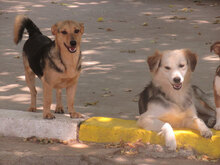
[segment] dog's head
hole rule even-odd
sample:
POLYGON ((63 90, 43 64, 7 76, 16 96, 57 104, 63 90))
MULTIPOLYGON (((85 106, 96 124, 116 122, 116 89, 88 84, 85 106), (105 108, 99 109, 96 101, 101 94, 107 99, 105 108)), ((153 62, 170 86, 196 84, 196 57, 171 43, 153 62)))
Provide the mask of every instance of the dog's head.
POLYGON ((211 53, 213 50, 215 53, 215 54, 219 55, 220 58, 220 41, 217 42, 215 42, 210 48, 211 53))
POLYGON ((153 75, 153 80, 154 78, 157 84, 158 81, 159 85, 164 84, 168 85, 168 84, 172 86, 175 90, 180 90, 185 82, 187 82, 190 78, 190 73, 194 71, 197 61, 197 55, 186 49, 179 49, 181 50, 176 50, 160 52, 156 51, 154 55, 150 56, 147 61, 149 66, 150 71, 153 75))
POLYGON ((51 27, 51 31, 54 36, 55 36, 56 46, 63 51, 68 51, 68 53, 75 53, 80 51, 80 44, 82 35, 84 32, 84 27, 83 23, 79 23, 72 21, 68 20, 66 21, 62 21, 57 23, 51 27))

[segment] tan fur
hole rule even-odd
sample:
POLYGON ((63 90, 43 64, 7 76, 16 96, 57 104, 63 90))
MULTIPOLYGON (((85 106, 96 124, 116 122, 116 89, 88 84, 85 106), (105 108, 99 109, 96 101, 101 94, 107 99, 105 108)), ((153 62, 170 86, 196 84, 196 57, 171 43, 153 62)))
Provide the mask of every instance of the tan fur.
MULTIPOLYGON (((216 125, 213 127, 217 130, 220 130, 220 65, 219 65, 216 70, 216 72, 213 85, 214 96, 216 109, 217 117, 216 125)), ((215 42, 210 48, 211 53, 212 51, 220 57, 220 41, 215 42)))
POLYGON ((210 51, 212 52, 213 50, 215 53, 216 54, 220 56, 220 41, 216 42, 210 47, 210 51))
POLYGON ((16 16, 14 24, 14 43, 17 44, 18 44, 19 41, 18 40, 19 27, 21 26, 22 22, 22 21, 27 17, 23 15, 20 15, 16 16))
POLYGON ((148 57, 147 61, 150 71, 151 72, 155 72, 157 69, 159 65, 160 61, 161 57, 162 59, 162 54, 158 51, 156 51, 153 56, 148 57))

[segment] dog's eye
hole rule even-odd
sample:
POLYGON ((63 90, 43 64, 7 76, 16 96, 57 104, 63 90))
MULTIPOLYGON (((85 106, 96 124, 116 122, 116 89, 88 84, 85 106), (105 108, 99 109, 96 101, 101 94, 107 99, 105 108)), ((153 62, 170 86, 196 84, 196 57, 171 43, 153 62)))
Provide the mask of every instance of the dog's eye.
POLYGON ((75 31, 75 33, 79 33, 80 30, 79 29, 75 29, 74 33, 75 31))
POLYGON ((169 70, 172 69, 168 66, 165 66, 166 71, 167 70, 169 70))
POLYGON ((67 32, 65 31, 61 31, 62 34, 67 34, 67 32))
POLYGON ((182 68, 186 65, 183 64, 180 64, 179 67, 182 68))

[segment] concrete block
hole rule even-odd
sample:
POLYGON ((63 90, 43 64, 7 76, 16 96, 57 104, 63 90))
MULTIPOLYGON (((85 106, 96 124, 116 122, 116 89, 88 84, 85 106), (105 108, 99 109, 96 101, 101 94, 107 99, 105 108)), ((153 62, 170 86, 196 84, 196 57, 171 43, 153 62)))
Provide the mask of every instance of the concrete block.
POLYGON ((12 110, 8 110, 0 109, 0 135, 7 136, 21 137, 25 138, 29 137, 34 136, 42 138, 54 138, 58 139, 63 140, 77 139, 78 124, 82 121, 85 119, 72 119, 68 116, 70 115, 60 114, 56 114, 56 119, 50 120, 44 119, 43 120, 42 113, 27 112, 23 111, 12 110))
MULTIPOLYGON (((80 125, 79 136, 79 140, 83 141, 101 143, 110 143, 114 142, 117 143, 121 141, 128 142, 135 142, 141 139, 144 142, 149 142, 153 144, 159 144, 164 145, 164 137, 160 136, 155 132, 142 129, 138 127, 135 120, 126 120, 114 118, 100 117, 92 117, 84 122, 80 125)), ((187 148, 189 147, 202 154, 206 154, 214 158, 220 158, 220 131, 215 131, 217 130, 212 129, 213 135, 211 139, 208 139, 201 137, 199 132, 194 130, 186 129, 176 129, 174 131, 177 142, 178 148, 186 147, 187 148)))

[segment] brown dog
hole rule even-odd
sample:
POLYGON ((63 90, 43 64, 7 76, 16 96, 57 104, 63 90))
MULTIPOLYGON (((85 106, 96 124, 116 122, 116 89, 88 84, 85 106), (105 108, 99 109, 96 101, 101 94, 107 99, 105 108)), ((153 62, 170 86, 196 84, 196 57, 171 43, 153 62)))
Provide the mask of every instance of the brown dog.
POLYGON ((53 35, 55 36, 55 41, 53 41, 46 36, 41 33, 39 29, 29 18, 22 15, 18 15, 15 20, 14 29, 14 41, 17 45, 22 38, 22 37, 25 28, 29 35, 29 39, 25 43, 23 49, 23 60, 25 71, 25 75, 27 86, 29 87, 31 95, 31 103, 29 111, 36 111, 36 96, 37 92, 35 86, 35 74, 42 80, 43 88, 43 117, 47 119, 52 119, 56 117, 51 113, 50 109, 52 100, 52 89, 55 88, 56 90, 56 95, 57 103, 55 113, 64 113, 63 107, 61 101, 61 89, 66 88, 68 108, 69 113, 71 118, 78 118, 83 116, 79 113, 75 112, 74 107, 74 100, 77 84, 78 79, 80 75, 81 65, 81 54, 80 48, 81 38, 84 31, 84 24, 68 20, 59 22, 52 26, 51 30, 53 35))
MULTIPOLYGON (((217 130, 220 130, 220 65, 219 65, 216 70, 216 72, 213 85, 214 94, 216 109, 217 116, 216 118, 217 122, 216 120, 216 125, 213 127, 217 130)), ((216 42, 211 46, 210 51, 214 51, 215 53, 215 54, 219 55, 220 58, 220 41, 218 42, 216 42)))

